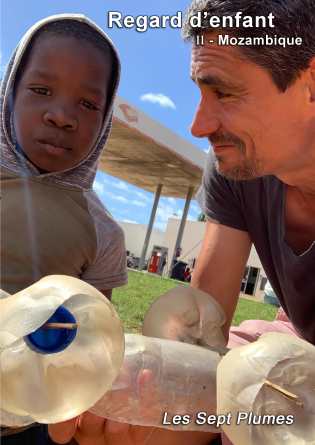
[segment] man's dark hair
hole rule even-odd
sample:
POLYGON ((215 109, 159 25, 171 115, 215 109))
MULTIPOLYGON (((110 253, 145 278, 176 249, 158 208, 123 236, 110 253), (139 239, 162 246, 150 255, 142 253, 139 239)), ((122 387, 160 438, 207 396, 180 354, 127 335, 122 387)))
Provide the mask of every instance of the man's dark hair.
POLYGON ((244 60, 250 61, 267 70, 279 90, 283 92, 301 76, 301 72, 307 70, 311 60, 315 55, 315 0, 193 0, 186 13, 182 30, 183 39, 188 42, 198 35, 213 31, 209 24, 209 18, 217 15, 220 19, 224 16, 235 16, 237 12, 242 12, 243 16, 263 16, 267 17, 271 12, 275 17, 273 21, 274 27, 245 28, 241 26, 230 28, 214 28, 237 37, 256 37, 275 36, 289 38, 301 38, 303 44, 283 47, 279 45, 256 45, 238 47, 244 60), (202 19, 201 28, 191 28, 190 23, 190 18, 196 15, 200 10, 202 19), (207 18, 204 18, 204 13, 207 13, 207 18))
POLYGON ((88 42, 97 48, 108 60, 112 68, 111 85, 114 83, 117 72, 117 58, 111 46, 105 40, 98 31, 89 25, 80 21, 71 19, 67 19, 65 20, 58 20, 48 23, 35 32, 23 55, 16 74, 15 85, 16 86, 30 57, 35 47, 51 37, 73 37, 84 42, 88 42))

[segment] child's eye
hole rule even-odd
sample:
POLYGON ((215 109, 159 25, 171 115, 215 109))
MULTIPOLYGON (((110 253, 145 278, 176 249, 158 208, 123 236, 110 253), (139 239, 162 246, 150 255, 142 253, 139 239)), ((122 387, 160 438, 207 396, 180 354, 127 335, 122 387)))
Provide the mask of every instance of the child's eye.
POLYGON ((91 109, 91 110, 95 109, 93 110, 97 110, 100 108, 98 108, 90 102, 85 100, 83 100, 82 99, 81 104, 87 108, 91 109))
POLYGON ((215 95, 216 95, 218 99, 227 98, 231 97, 233 95, 226 93, 224 93, 218 90, 215 90, 215 95))
POLYGON ((33 91, 38 94, 43 95, 51 95, 51 93, 48 89, 44 88, 32 88, 33 91))

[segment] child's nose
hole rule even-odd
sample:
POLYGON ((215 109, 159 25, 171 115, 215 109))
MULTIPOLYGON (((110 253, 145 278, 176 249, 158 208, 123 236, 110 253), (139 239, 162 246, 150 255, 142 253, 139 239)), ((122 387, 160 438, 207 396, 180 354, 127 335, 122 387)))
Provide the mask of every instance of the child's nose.
POLYGON ((61 105, 56 105, 45 112, 44 121, 47 125, 54 126, 68 130, 73 131, 77 130, 77 121, 74 115, 69 108, 67 108, 61 105))

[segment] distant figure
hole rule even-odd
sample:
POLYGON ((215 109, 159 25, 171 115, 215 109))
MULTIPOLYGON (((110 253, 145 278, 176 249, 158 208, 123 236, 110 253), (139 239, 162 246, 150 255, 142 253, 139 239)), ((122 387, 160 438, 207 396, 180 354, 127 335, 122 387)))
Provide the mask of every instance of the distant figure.
POLYGON ((263 302, 266 303, 272 304, 278 307, 280 307, 280 304, 274 291, 269 281, 268 280, 265 286, 263 297, 263 302))
POLYGON ((191 268, 187 267, 184 273, 183 277, 185 282, 190 282, 191 280, 191 276, 190 269, 191 268))

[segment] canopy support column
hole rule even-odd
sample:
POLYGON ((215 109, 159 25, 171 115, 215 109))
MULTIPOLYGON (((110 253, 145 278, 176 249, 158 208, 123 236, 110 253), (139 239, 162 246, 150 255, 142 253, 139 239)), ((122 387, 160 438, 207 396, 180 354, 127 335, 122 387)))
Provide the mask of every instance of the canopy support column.
POLYGON ((148 246, 150 239, 156 212, 158 205, 161 192, 163 186, 162 184, 158 184, 154 202, 148 227, 145 239, 141 256, 139 263, 138 270, 142 270, 143 267, 145 262, 145 258, 147 253, 148 246))
POLYGON ((170 270, 169 275, 171 276, 173 264, 175 264, 177 260, 177 251, 181 244, 183 234, 189 209, 194 189, 194 187, 189 187, 186 200, 184 209, 179 229, 176 242, 175 244, 175 248, 173 254, 172 262, 170 266, 170 270))

